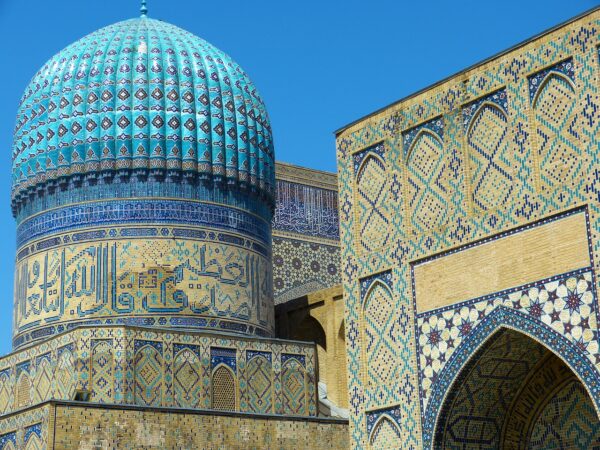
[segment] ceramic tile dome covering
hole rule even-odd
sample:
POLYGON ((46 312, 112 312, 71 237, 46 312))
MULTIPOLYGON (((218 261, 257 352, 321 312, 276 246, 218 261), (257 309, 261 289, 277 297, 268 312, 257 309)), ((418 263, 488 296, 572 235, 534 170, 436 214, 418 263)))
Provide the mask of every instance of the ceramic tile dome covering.
POLYGON ((246 73, 228 56, 197 36, 162 21, 142 17, 117 23, 92 33, 64 49, 48 61, 34 77, 25 91, 18 111, 12 156, 12 207, 15 215, 29 199, 72 186, 128 180, 132 175, 162 182, 216 182, 236 190, 251 192, 272 205, 274 182, 274 154, 270 124, 264 104, 246 73))

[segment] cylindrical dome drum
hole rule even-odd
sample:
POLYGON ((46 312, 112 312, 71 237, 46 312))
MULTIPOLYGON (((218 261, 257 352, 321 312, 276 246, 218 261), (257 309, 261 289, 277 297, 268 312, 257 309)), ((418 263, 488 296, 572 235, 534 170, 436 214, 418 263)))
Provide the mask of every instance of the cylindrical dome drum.
POLYGON ((274 332, 271 263, 271 219, 273 207, 274 157, 270 125, 265 106, 245 72, 226 55, 194 35, 160 21, 142 18, 121 22, 92 33, 58 53, 36 74, 26 91, 20 105, 14 137, 12 207, 18 224, 13 344, 15 348, 83 324, 120 324, 216 330, 269 337, 274 332))

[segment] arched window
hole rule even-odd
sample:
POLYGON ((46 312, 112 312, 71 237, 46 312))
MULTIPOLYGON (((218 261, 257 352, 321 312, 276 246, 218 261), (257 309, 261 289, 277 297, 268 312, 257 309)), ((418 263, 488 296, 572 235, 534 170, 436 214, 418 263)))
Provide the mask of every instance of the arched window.
POLYGON ((17 389, 16 398, 16 407, 23 407, 28 406, 31 400, 31 381, 30 377, 27 372, 23 371, 19 376, 16 388, 17 389))
POLYGON ((235 377, 231 369, 224 365, 220 365, 213 371, 212 378, 212 409, 228 411, 236 411, 236 388, 235 377))

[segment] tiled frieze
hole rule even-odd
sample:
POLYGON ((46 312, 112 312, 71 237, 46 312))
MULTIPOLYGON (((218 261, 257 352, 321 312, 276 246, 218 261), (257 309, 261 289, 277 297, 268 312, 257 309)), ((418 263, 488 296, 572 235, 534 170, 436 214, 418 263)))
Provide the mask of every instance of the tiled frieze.
MULTIPOLYGON (((350 442, 355 449, 370 445, 366 417, 371 408, 402 407, 398 439, 391 437, 387 445, 408 449, 429 448, 432 443, 430 414, 437 415, 443 402, 432 404, 432 391, 444 382, 457 338, 474 349, 476 332, 490 321, 531 324, 528 333, 567 359, 575 353, 582 361, 570 360, 571 369, 587 380, 587 389, 592 391, 600 366, 593 356, 597 349, 597 323, 596 276, 600 244, 596 235, 600 227, 598 142, 600 131, 600 104, 598 86, 600 20, 597 10, 485 62, 338 131, 337 140, 340 215, 341 269, 346 305, 346 334, 350 391, 350 442), (585 205, 590 233, 591 265, 568 273, 551 273, 548 277, 482 298, 463 299, 443 310, 428 310, 417 316, 413 299, 411 263, 585 205), (362 279, 389 269, 393 275, 392 319, 403 330, 395 346, 391 335, 383 331, 377 336, 393 348, 393 360, 400 365, 389 391, 397 394, 380 398, 372 405, 368 385, 375 367, 388 364, 388 356, 369 362, 369 325, 363 318, 362 279), (377 205, 382 189, 386 187, 385 200, 377 205), (369 229, 372 224, 388 221, 390 226, 379 225, 369 229), (361 171, 369 169, 369 177, 361 178, 361 171), (400 401, 403 392, 409 394, 408 401, 400 401)), ((489 267, 493 273, 493 256, 489 267)))
POLYGON ((229 371, 236 395, 233 410, 239 411, 316 416, 316 357, 313 344, 264 339, 245 339, 241 336, 209 333, 171 332, 165 329, 114 326, 81 327, 15 352, 0 360, 0 377, 4 381, 0 387, 0 404, 5 414, 52 399, 72 400, 78 392, 86 393, 86 398, 95 403, 120 403, 154 406, 210 409, 216 369, 223 367, 229 371))

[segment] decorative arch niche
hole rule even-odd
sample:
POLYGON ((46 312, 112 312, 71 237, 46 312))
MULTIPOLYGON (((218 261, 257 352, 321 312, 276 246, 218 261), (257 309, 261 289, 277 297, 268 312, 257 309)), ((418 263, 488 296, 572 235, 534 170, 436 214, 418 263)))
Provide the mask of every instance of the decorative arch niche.
POLYGON ((578 102, 574 83, 567 75, 551 69, 544 76, 540 83, 532 100, 533 119, 535 126, 535 133, 533 142, 539 177, 539 192, 542 197, 553 206, 557 208, 572 203, 583 179, 580 175, 583 161, 580 154, 582 136, 579 135, 579 127, 577 123, 579 119, 578 102))
POLYGON ((476 213, 483 213, 496 210, 510 197, 513 187, 513 179, 510 158, 510 143, 507 113, 493 101, 483 101, 477 108, 469 122, 466 132, 468 155, 469 181, 472 204, 476 213))
POLYGON ((450 153, 444 151, 443 142, 439 135, 427 129, 419 131, 409 149, 407 157, 408 189, 408 203, 411 213, 411 223, 415 234, 438 229, 448 220, 448 209, 450 190, 450 165, 449 161, 450 153))
POLYGON ((386 166, 383 157, 373 152, 367 151, 356 171, 356 217, 361 238, 359 244, 359 251, 364 252, 369 252, 382 247, 387 243, 388 238, 389 214, 386 208, 388 185, 386 166))

